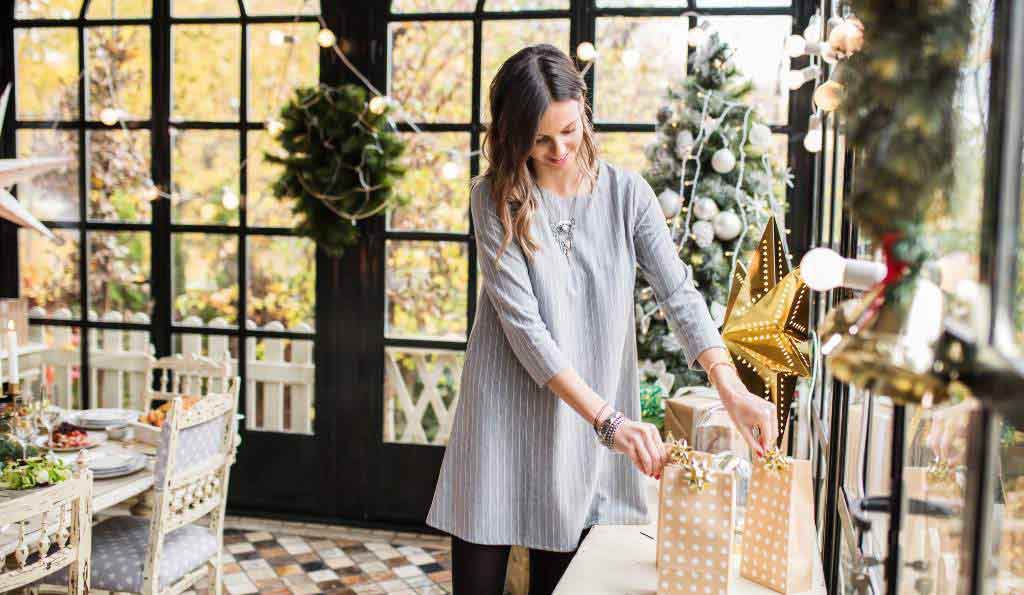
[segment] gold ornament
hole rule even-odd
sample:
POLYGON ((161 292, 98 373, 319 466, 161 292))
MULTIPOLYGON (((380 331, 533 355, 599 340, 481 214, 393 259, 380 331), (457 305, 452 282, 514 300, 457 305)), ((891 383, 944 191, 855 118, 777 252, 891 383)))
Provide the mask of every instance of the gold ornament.
POLYGON ((887 285, 880 285, 859 298, 846 301, 831 310, 819 330, 822 341, 822 352, 827 358, 830 370, 837 379, 891 398, 898 404, 936 404, 948 398, 954 369, 964 357, 960 343, 952 342, 947 349, 940 349, 946 311, 945 299, 940 288, 930 281, 919 276, 905 282, 904 295, 887 297, 887 285))
POLYGON ((738 373, 747 389, 776 405, 779 425, 778 444, 783 439, 797 378, 811 375, 809 357, 807 353, 809 305, 809 292, 799 273, 799 268, 791 270, 783 242, 783 236, 774 217, 767 224, 747 272, 736 268, 722 332, 722 337, 737 367, 738 373))
POLYGON ((705 489, 710 479, 710 471, 706 462, 699 457, 694 457, 694 450, 688 444, 686 440, 677 441, 669 433, 668 440, 668 452, 670 464, 681 465, 684 479, 688 486, 699 492, 705 489))
POLYGON ((827 81, 818 87, 813 94, 813 101, 817 107, 826 112, 831 112, 837 109, 841 105, 845 89, 843 85, 835 81, 827 81))

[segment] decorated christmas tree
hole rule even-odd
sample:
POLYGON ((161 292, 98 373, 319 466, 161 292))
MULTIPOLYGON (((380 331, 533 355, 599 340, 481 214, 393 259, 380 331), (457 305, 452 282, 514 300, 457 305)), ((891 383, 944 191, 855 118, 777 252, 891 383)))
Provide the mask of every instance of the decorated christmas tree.
MULTIPOLYGON (((747 100, 753 87, 731 60, 732 48, 714 32, 690 53, 686 80, 668 88, 665 105, 658 110, 655 139, 645 150, 650 165, 643 174, 655 192, 671 228, 681 260, 692 268, 695 285, 704 296, 716 323, 722 325, 729 294, 732 271, 749 261, 748 252, 754 248, 770 215, 774 212, 781 218, 784 211, 784 189, 789 177, 784 165, 771 163, 772 132, 747 100)), ((675 377, 673 388, 706 384, 705 374, 688 369, 680 344, 670 330, 651 287, 639 272, 635 294, 639 359, 650 369, 650 362, 664 362, 666 371, 675 377)))

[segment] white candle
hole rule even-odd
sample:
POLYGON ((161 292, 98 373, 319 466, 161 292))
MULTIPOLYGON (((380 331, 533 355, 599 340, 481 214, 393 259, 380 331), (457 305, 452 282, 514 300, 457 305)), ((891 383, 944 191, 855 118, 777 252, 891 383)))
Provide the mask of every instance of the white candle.
POLYGON ((17 352, 17 334, 15 330, 14 321, 12 320, 8 322, 7 340, 8 339, 7 346, 10 359, 8 376, 10 382, 17 382, 19 374, 17 352))

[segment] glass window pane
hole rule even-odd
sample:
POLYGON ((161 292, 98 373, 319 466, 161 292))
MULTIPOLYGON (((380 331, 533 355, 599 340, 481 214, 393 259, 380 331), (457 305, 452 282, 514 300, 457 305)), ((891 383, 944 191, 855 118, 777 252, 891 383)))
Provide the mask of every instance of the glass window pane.
POLYGON ((263 328, 276 321, 283 327, 279 330, 291 330, 305 332, 313 332, 316 282, 316 243, 310 239, 290 236, 249 236, 248 241, 248 320, 263 328))
POLYGON ((622 122, 655 122, 657 109, 664 103, 667 85, 679 86, 685 76, 687 51, 685 20, 670 17, 650 18, 613 17, 597 19, 596 43, 600 59, 595 63, 594 120, 622 122))
POLYGON ((461 22, 392 22, 389 27, 391 53, 389 93, 414 120, 428 122, 469 122, 471 109, 472 60, 472 23, 461 22))
POLYGON ((397 193, 409 197, 408 205, 389 211, 389 229, 468 232, 469 226, 468 208, 470 179, 468 151, 470 142, 469 133, 453 132, 420 135, 414 134, 403 135, 408 144, 403 160, 407 170, 397 187, 397 193), (455 154, 446 154, 446 150, 459 151, 455 154))
POLYGON ((569 19, 537 19, 535 20, 511 20, 489 21, 483 23, 481 96, 481 121, 490 121, 490 112, 488 90, 492 80, 505 60, 525 47, 541 43, 549 43, 569 54, 569 19))
POLYGON ((82 0, 51 0, 47 1, 33 0, 16 0, 14 8, 15 18, 20 19, 75 19, 81 10, 82 0))
POLYGON ((249 69, 248 76, 249 110, 247 116, 250 121, 259 121, 278 113, 283 102, 288 100, 292 89, 299 86, 315 86, 319 79, 319 47, 316 41, 319 25, 315 23, 290 23, 280 24, 251 25, 249 31, 249 69))
POLYGON ((471 12, 475 10, 476 0, 392 0, 391 9, 392 13, 440 12, 471 12))
POLYGON ((233 236, 197 233, 175 233, 172 240, 172 255, 173 321, 193 325, 209 324, 219 317, 224 323, 232 325, 237 324, 238 274, 237 260, 238 250, 238 238, 233 236))
POLYGON ((122 26, 118 27, 99 27, 85 29, 88 50, 87 61, 88 80, 87 111, 89 120, 99 120, 102 110, 109 108, 118 110, 122 120, 144 120, 150 117, 151 99, 150 30, 148 26, 122 26))
POLYGON ((237 131, 205 130, 172 130, 172 190, 178 195, 173 201, 173 222, 180 223, 217 224, 238 224, 239 188, 239 137, 237 131))
POLYGON ((194 120, 237 121, 239 110, 241 27, 236 25, 178 25, 172 27, 173 62, 172 67, 172 105, 171 118, 175 120, 194 120))
POLYGON ((415 444, 446 445, 450 436, 452 421, 457 404, 464 354, 460 351, 436 349, 418 349, 386 347, 383 438, 385 442, 415 444))
POLYGON ((248 137, 246 169, 247 173, 247 194, 246 198, 247 224, 251 226, 292 227, 297 224, 299 217, 292 212, 291 202, 278 199, 273 195, 272 186, 280 174, 283 168, 277 164, 271 163, 264 158, 264 152, 283 155, 280 144, 264 131, 249 131, 248 137))
POLYGON ((697 0, 697 6, 705 8, 748 8, 753 6, 760 7, 783 7, 792 5, 790 0, 697 0))
POLYGON ((685 8, 688 4, 686 0, 597 0, 597 6, 600 8, 638 8, 648 7, 663 8, 685 8))
POLYGON ((78 118, 78 41, 76 28, 56 28, 14 29, 14 39, 16 59, 15 89, 18 119, 45 120, 53 119, 70 120, 78 118))
POLYGON ((1001 483, 1005 494, 1005 507, 997 505, 991 508, 994 518, 990 526, 998 533, 990 538, 992 543, 996 544, 995 561, 998 565, 998 573, 990 573, 996 575, 994 581, 996 588, 990 591, 994 593, 1012 593, 1024 584, 1024 559, 1021 555, 1021 549, 1024 545, 1024 432, 1004 420, 1002 426, 1000 445, 998 450, 1000 458, 997 468, 1002 470, 1003 476, 1001 483))
MULTIPOLYGON (((266 431, 305 434, 313 434, 315 413, 314 392, 315 373, 314 356, 314 341, 305 339, 252 338, 247 341, 246 353, 247 361, 247 391, 245 404, 246 428, 251 431, 266 431)), ((279 322, 272 322, 264 329, 281 331, 279 322)))
POLYGON ((152 305, 150 286, 150 236, 148 232, 112 232, 90 231, 88 235, 89 251, 89 265, 88 273, 90 318, 104 319, 114 313, 118 313, 123 321, 131 321, 135 313, 150 314, 152 305))
POLYGON ((46 221, 73 221, 79 219, 78 132, 49 129, 21 129, 16 132, 17 157, 44 156, 72 156, 73 160, 63 168, 47 172, 17 185, 17 198, 38 219, 46 221))
POLYGON ((149 18, 152 14, 152 4, 151 0, 91 0, 89 6, 86 17, 92 19, 135 18, 149 18))
POLYGON ((29 307, 42 309, 29 315, 59 318, 80 318, 78 261, 79 255, 79 235, 77 231, 57 229, 51 231, 63 241, 59 246, 37 232, 22 228, 18 230, 19 242, 19 268, 21 280, 21 296, 27 299, 29 307))
POLYGON ((719 33, 722 39, 728 42, 735 52, 732 58, 741 72, 753 82, 753 89, 748 99, 757 109, 766 122, 772 124, 785 124, 788 120, 788 104, 789 90, 780 80, 781 73, 789 70, 789 59, 782 49, 786 37, 791 34, 792 20, 790 16, 762 16, 725 16, 708 18, 711 28, 719 33))
POLYGON ((547 10, 568 9, 570 5, 569 0, 486 0, 484 6, 485 10, 490 11, 542 10, 547 10))
POLYGON ((29 326, 30 343, 46 346, 36 355, 24 358, 21 372, 31 378, 28 389, 34 394, 42 394, 41 381, 44 376, 44 366, 52 368, 53 380, 50 396, 51 401, 58 406, 70 409, 82 409, 80 362, 81 332, 79 328, 66 326, 37 325, 33 324, 29 326))
POLYGON ((466 244, 461 242, 389 241, 387 247, 386 289, 387 309, 386 336, 399 337, 462 340, 466 339, 467 321, 468 262, 466 244))
POLYGON ((281 0, 244 0, 244 6, 245 10, 248 15, 263 15, 300 14, 307 15, 320 13, 320 2, 317 0, 302 0, 302 2, 281 0))
POLYGON ((172 16, 181 17, 234 16, 239 16, 238 6, 236 2, 232 1, 218 0, 171 0, 171 10, 172 16))
POLYGON ((655 137, 654 133, 630 132, 599 132, 597 136, 599 147, 599 153, 602 158, 617 166, 624 167, 635 172, 641 173, 649 166, 645 154, 645 148, 655 137))
POLYGON ((150 176, 150 163, 151 159, 150 134, 148 130, 134 130, 127 132, 118 129, 107 131, 87 131, 88 155, 87 159, 89 192, 88 217, 92 220, 131 222, 146 222, 150 221, 151 207, 150 200, 144 195, 150 176))

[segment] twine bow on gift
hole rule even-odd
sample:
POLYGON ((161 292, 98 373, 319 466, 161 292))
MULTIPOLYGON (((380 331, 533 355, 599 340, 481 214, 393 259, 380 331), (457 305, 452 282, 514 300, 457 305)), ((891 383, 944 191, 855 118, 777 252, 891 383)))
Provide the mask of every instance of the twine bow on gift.
POLYGON ((788 468, 789 464, 785 455, 782 454, 781 450, 776 447, 772 447, 767 450, 765 454, 761 458, 761 462, 766 470, 773 473, 780 474, 788 468))
POLYGON ((667 443, 669 463, 678 465, 682 468, 683 477, 688 486, 700 492, 705 489, 709 481, 709 469, 706 463, 702 460, 693 456, 694 449, 689 446, 686 440, 676 440, 669 434, 667 443))

